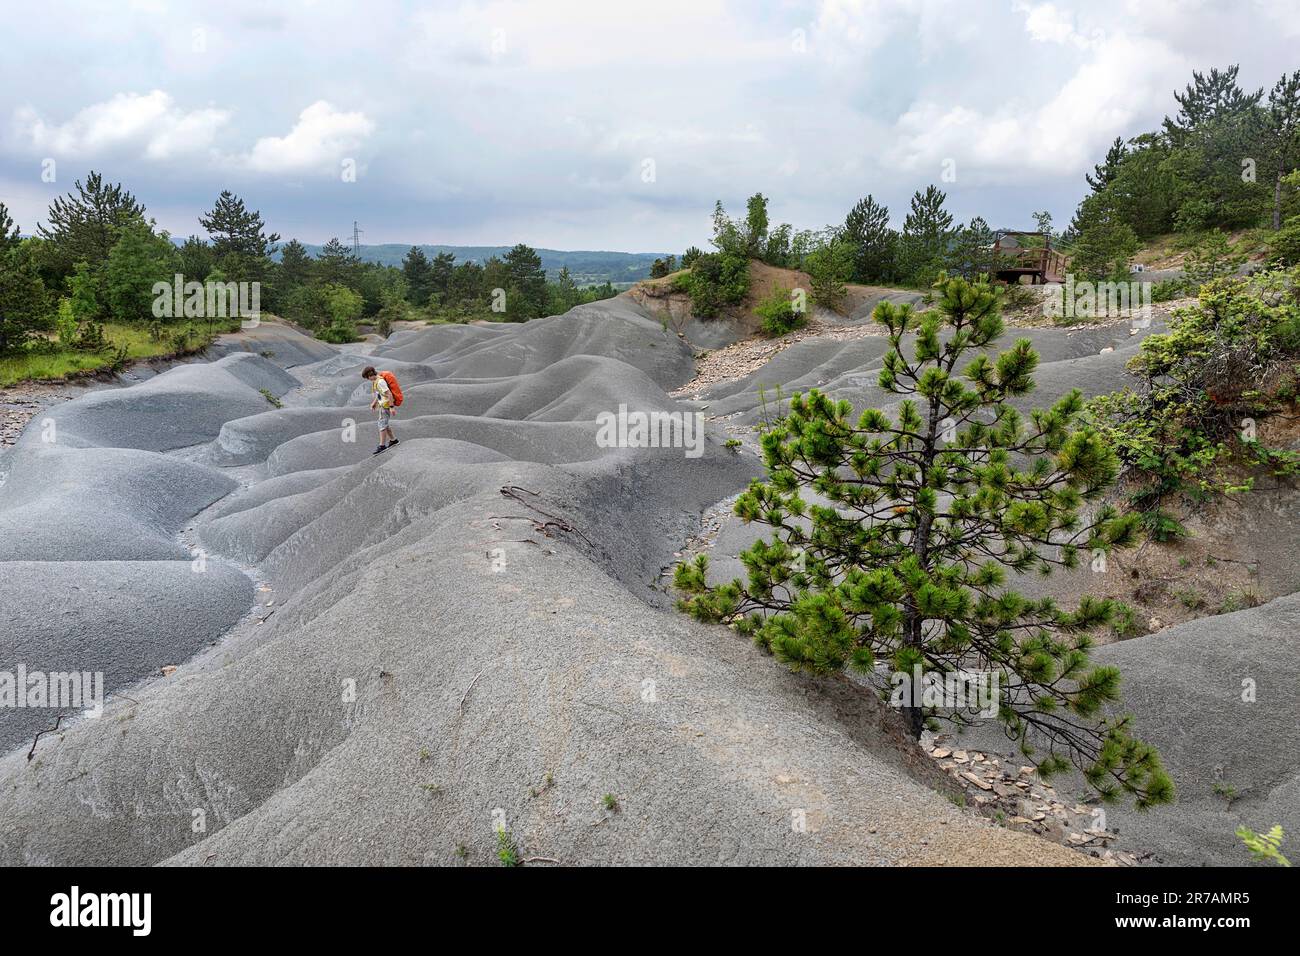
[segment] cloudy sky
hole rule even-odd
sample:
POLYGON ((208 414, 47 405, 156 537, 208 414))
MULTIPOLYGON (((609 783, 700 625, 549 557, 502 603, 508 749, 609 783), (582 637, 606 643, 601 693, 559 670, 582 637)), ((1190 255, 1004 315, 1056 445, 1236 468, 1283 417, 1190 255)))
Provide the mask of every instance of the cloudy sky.
POLYGON ((737 211, 755 190, 770 196, 773 219, 809 228, 840 221, 849 205, 869 191, 887 203, 900 224, 912 190, 936 182, 961 220, 980 213, 997 226, 1028 226, 1036 208, 1067 221, 1085 188, 1083 177, 1113 139, 1154 128, 1194 70, 1240 62, 1245 84, 1270 87, 1282 71, 1300 68, 1300 17, 1295 0, 654 0, 506 0, 422 3, 230 0, 217 4, 144 0, 73 3, 46 0, 6 19, 7 42, 0 63, 0 198, 28 234, 53 198, 92 168, 128 185, 162 227, 182 236, 198 231, 196 217, 226 187, 247 199, 282 234, 320 243, 360 222, 365 243, 528 244, 554 248, 674 251, 705 242, 714 199, 737 211))

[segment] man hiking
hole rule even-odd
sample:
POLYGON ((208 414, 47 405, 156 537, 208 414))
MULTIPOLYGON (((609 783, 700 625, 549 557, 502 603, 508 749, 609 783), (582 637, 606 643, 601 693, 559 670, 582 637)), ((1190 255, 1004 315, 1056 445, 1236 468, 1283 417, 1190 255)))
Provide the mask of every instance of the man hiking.
POLYGON ((370 408, 378 411, 379 445, 372 454, 376 455, 399 443, 392 430, 390 420, 394 408, 401 403, 400 390, 394 395, 395 378, 391 372, 377 372, 373 366, 367 366, 362 373, 362 377, 370 382, 373 396, 370 408))

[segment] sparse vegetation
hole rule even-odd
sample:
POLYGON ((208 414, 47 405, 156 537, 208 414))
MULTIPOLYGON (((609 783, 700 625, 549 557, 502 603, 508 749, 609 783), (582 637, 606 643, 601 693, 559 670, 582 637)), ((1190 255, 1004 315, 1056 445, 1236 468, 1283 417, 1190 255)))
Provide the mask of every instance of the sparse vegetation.
POLYGON ((516 843, 505 828, 497 828, 497 856, 501 865, 508 867, 519 867, 521 863, 516 843))
POLYGON ((1284 867, 1291 867, 1289 859, 1280 852, 1281 845, 1284 838, 1284 831, 1280 825, 1274 825, 1266 834, 1259 834, 1244 826, 1237 827, 1236 834, 1256 859, 1271 862, 1284 867))

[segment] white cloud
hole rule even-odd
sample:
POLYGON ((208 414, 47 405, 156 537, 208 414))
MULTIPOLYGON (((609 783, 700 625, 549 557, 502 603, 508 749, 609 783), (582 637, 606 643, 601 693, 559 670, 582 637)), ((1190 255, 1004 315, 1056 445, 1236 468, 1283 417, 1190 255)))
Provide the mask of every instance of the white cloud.
POLYGON ((30 106, 20 107, 15 114, 15 129, 19 142, 43 154, 74 157, 91 156, 114 150, 132 150, 151 160, 167 160, 210 150, 219 131, 230 119, 229 111, 212 108, 189 110, 178 108, 168 94, 159 89, 145 94, 119 93, 108 100, 83 108, 64 124, 48 123, 30 106))
POLYGON ((992 108, 944 104, 931 98, 914 104, 897 121, 895 146, 887 155, 896 168, 913 171, 938 170, 945 159, 956 160, 959 179, 966 170, 987 182, 1016 182, 1029 173, 1072 177, 1090 168, 1115 136, 1128 134, 1167 107, 1168 91, 1192 70, 1185 59, 1154 38, 1117 35, 1081 49, 1074 74, 1061 85, 1041 88, 1046 98, 1034 103, 1027 98, 1039 90, 1030 84, 992 108))
POLYGON ((1015 10, 1026 14, 1025 29, 1033 39, 1039 42, 1062 43, 1073 38, 1076 34, 1074 17, 1051 3, 1029 4, 1018 1, 1014 6, 1015 10))
POLYGON ((341 112, 325 100, 319 100, 302 110, 294 127, 283 137, 260 138, 241 162, 258 172, 285 173, 337 171, 340 160, 355 157, 355 153, 375 129, 375 125, 363 112, 341 112))

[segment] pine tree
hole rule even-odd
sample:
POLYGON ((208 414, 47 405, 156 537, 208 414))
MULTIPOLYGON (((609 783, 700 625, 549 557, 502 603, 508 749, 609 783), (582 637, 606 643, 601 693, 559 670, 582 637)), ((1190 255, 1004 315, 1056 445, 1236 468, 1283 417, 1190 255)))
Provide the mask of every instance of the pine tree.
POLYGON ((1270 91, 1268 103, 1268 141, 1276 171, 1275 175, 1271 224, 1274 231, 1281 230, 1282 189, 1285 176, 1300 162, 1300 70, 1288 75, 1284 74, 1270 91))
POLYGON ((994 271, 993 253, 994 235, 993 231, 982 217, 976 216, 966 226, 958 228, 954 234, 948 260, 949 272, 967 279, 992 278, 994 271))
POLYGON ((433 289, 433 275, 431 263, 425 253, 417 246, 412 246, 403 260, 402 272, 406 282, 408 301, 415 305, 420 306, 427 304, 433 289))
POLYGON ((308 284, 312 280, 314 264, 304 245, 294 238, 281 247, 277 283, 287 296, 295 289, 308 284))
POLYGON ((28 243, 0 248, 0 356, 21 349, 30 338, 49 327, 48 314, 50 305, 45 286, 36 269, 28 243))
POLYGON ((889 210, 869 195, 854 205, 847 216, 841 234, 842 238, 854 247, 854 264, 853 281, 861 283, 873 283, 886 281, 892 278, 894 248, 896 236, 889 226, 889 210))
POLYGON ((73 191, 54 200, 47 211, 47 223, 38 226, 38 234, 49 241, 52 265, 60 279, 69 275, 78 262, 87 262, 95 280, 100 300, 105 299, 104 270, 110 253, 124 228, 132 223, 144 221, 144 207, 119 184, 107 184, 99 173, 91 171, 83 184, 80 180, 75 182, 73 191))
MULTIPOLYGON (((769 479, 753 482, 734 507, 740 517, 775 529, 741 555, 748 578, 714 586, 707 582, 707 556, 678 566, 675 577, 682 608, 704 621, 731 623, 793 668, 814 673, 872 672, 879 661, 897 675, 985 671, 997 676, 998 716, 1008 733, 1047 776, 1074 765, 1105 800, 1130 793, 1142 808, 1172 799, 1172 786, 1154 750, 1130 736, 1130 720, 1103 712, 1118 699, 1118 670, 1089 665, 1090 632, 1112 621, 1117 604, 1089 597, 1069 611, 1050 599, 1023 598, 1008 586, 1006 570, 1048 572, 1055 566, 1073 567, 1085 556, 1135 544, 1138 521, 1101 502, 1118 471, 1117 457, 1092 429, 1075 427, 1084 403, 1078 390, 1025 418, 1011 404, 1031 391, 1038 358, 1026 338, 992 358, 986 351, 1004 332, 996 293, 990 286, 953 278, 938 282, 938 308, 921 313, 884 301, 873 314, 890 338, 878 385, 901 398, 895 417, 870 408, 854 420, 850 402, 833 400, 816 390, 797 396, 761 439, 769 479)), ((904 710, 911 733, 920 735, 926 716, 914 702, 904 710)), ((959 722, 969 715, 960 710, 944 716, 959 722)))
POLYGON ((315 265, 315 270, 318 281, 322 284, 343 285, 353 289, 357 287, 360 268, 360 260, 352 254, 351 250, 342 244, 337 237, 332 237, 322 248, 315 265))
POLYGON ((1173 94, 1180 107, 1177 117, 1164 119, 1163 124, 1166 136, 1176 145, 1184 145, 1193 135, 1223 120, 1238 117, 1251 111, 1263 97, 1262 88, 1253 94, 1242 91, 1237 81, 1239 65, 1233 65, 1223 71, 1213 67, 1208 74, 1193 71, 1193 82, 1187 85, 1182 93, 1173 94))
POLYGON ((185 281, 204 282, 215 267, 215 259, 212 248, 201 237, 190 235, 179 248, 179 269, 185 281))
POLYGON ((905 221, 900 242, 901 271, 906 281, 918 286, 928 286, 942 268, 947 253, 953 219, 952 215, 942 208, 947 195, 932 184, 923 192, 916 192, 911 201, 910 211, 905 221))
POLYGON ((1095 175, 1085 175, 1086 181, 1094 193, 1100 192, 1112 182, 1118 173, 1121 164, 1128 154, 1128 150, 1122 138, 1117 136, 1115 140, 1111 145, 1102 164, 1093 166, 1095 175))
POLYGON ((550 314, 562 314, 584 301, 582 291, 578 288, 566 265, 560 271, 554 284, 550 289, 551 297, 550 314))
POLYGON ((768 199, 759 192, 748 198, 744 235, 745 254, 750 258, 761 258, 766 248, 769 226, 768 199))
POLYGON ((541 264, 541 259, 531 247, 520 243, 507 252, 503 261, 506 269, 508 289, 507 298, 507 313, 512 321, 523 321, 543 315, 546 311, 548 300, 546 276, 541 264))
POLYGON ((226 257, 233 254, 252 260, 268 259, 280 237, 276 234, 266 234, 264 221, 258 211, 247 209, 243 200, 225 189, 217 199, 212 210, 199 217, 200 224, 208 232, 212 242, 212 247, 219 263, 226 257))
MULTIPOLYGON (((437 296, 439 303, 445 303, 451 301, 454 276, 457 269, 455 255, 449 252, 443 252, 435 255, 431 265, 430 296, 437 296)), ((428 304, 428 298, 425 302, 420 304, 428 304)))
POLYGON ((20 229, 17 228, 5 204, 0 201, 0 252, 17 247, 20 241, 20 229))

